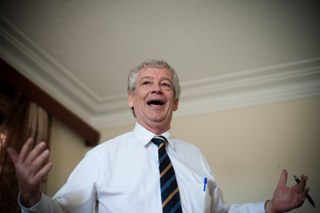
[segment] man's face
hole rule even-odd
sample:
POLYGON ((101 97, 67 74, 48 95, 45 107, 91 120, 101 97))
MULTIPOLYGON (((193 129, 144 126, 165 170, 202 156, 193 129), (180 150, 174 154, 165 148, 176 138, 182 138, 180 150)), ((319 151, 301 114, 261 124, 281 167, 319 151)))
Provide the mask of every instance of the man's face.
POLYGON ((137 79, 135 91, 129 94, 128 95, 128 103, 130 108, 134 106, 134 112, 137 120, 139 124, 140 124, 149 130, 157 134, 160 134, 169 129, 173 111, 176 111, 178 107, 178 100, 174 100, 174 90, 172 80, 172 73, 167 69, 151 68, 147 68, 143 70, 140 70, 137 74, 137 79))

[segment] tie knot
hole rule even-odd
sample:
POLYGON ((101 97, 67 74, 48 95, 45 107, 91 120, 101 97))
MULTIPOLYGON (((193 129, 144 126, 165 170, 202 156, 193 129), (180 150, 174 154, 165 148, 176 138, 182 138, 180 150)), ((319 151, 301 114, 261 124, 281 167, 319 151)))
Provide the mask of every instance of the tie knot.
POLYGON ((167 139, 163 136, 157 136, 153 137, 151 141, 156 145, 159 147, 160 144, 163 143, 167 142, 167 139))

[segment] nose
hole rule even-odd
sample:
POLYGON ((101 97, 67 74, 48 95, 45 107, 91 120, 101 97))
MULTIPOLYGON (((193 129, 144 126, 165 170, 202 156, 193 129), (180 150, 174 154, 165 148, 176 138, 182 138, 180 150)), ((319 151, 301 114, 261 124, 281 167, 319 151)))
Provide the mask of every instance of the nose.
POLYGON ((152 93, 157 94, 162 94, 162 91, 158 90, 153 90, 152 93))
POLYGON ((152 93, 158 94, 162 94, 162 90, 160 85, 158 83, 154 83, 156 84, 153 84, 152 91, 152 93))

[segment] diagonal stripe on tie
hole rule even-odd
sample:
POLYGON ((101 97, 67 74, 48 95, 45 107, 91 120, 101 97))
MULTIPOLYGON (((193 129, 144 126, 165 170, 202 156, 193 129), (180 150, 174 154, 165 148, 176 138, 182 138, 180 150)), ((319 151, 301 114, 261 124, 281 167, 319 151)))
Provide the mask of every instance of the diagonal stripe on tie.
POLYGON ((160 173, 160 177, 161 177, 165 174, 166 174, 167 171, 172 168, 172 163, 171 163, 160 173))
POLYGON ((171 182, 172 184, 174 180, 175 182, 175 176, 171 176, 169 180, 166 182, 165 181, 165 185, 164 183, 161 188, 161 192, 163 192, 168 188, 166 187, 170 186, 171 182))
POLYGON ((172 198, 177 192, 178 194, 178 188, 176 188, 167 198, 167 200, 166 198, 162 204, 162 206, 165 206, 172 198))
POLYGON ((165 143, 168 141, 162 136, 155 136, 152 140, 153 143, 158 146, 159 169, 160 179, 160 187, 162 203, 163 213, 182 213, 179 191, 176 178, 175 175, 174 169, 165 148, 165 143))

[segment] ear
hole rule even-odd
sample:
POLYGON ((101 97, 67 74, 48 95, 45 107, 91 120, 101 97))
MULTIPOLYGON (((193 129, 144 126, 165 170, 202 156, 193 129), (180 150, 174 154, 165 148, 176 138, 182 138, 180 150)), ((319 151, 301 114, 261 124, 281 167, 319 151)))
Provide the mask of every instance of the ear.
POLYGON ((176 99, 174 102, 173 107, 173 111, 177 111, 179 102, 179 99, 176 99))
POLYGON ((133 101, 134 103, 133 98, 134 100, 133 95, 133 93, 131 92, 132 93, 128 93, 128 104, 131 109, 133 106, 133 101))

